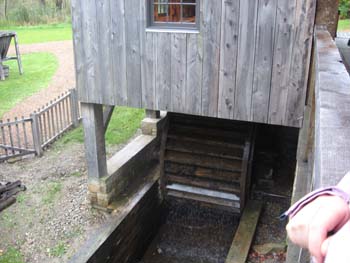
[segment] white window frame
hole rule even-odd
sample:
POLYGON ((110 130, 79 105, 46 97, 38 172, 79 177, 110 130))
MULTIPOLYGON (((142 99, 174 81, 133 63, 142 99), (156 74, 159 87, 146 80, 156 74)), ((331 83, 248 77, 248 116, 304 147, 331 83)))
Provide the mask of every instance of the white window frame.
MULTIPOLYGON (((191 4, 192 3, 185 3, 181 1, 182 2, 177 3, 169 3, 169 0, 165 3, 163 4, 167 5, 171 4, 180 5, 181 7, 181 16, 183 15, 182 8, 185 5, 193 5, 196 7, 196 11, 195 23, 177 22, 164 22, 154 21, 154 5, 160 0, 145 0, 147 1, 147 5, 148 29, 152 30, 153 29, 166 30, 171 29, 178 30, 176 29, 183 30, 199 30, 199 24, 200 18, 199 20, 200 11, 199 4, 200 0, 195 0, 195 3, 191 4)), ((160 3, 158 4, 162 4, 164 3, 160 3)))

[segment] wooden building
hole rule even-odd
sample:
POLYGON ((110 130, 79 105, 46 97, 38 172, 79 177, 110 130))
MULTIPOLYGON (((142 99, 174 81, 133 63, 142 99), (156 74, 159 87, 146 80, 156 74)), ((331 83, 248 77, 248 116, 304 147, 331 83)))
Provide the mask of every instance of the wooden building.
MULTIPOLYGON (((330 31, 334 33, 334 19, 338 5, 330 6, 330 0, 72 0, 74 42, 77 84, 83 114, 90 200, 95 206, 108 207, 118 197, 120 216, 113 226, 108 226, 108 235, 93 240, 81 254, 81 262, 105 262, 105 258, 127 263, 135 251, 125 249, 124 244, 135 249, 139 243, 146 243, 155 217, 159 202, 168 197, 191 199, 239 213, 249 207, 248 197, 251 166, 254 153, 254 134, 256 123, 300 128, 293 202, 311 190, 320 186, 334 185, 349 169, 348 108, 350 79, 330 34, 322 27, 315 30, 315 15, 319 24, 327 24, 330 31), (113 106, 127 106, 147 109, 147 117, 142 123, 142 134, 107 162, 104 135, 113 106), (167 117, 159 117, 159 111, 168 111, 167 117)), ((289 244, 287 262, 308 262, 299 259, 303 252, 289 244)), ((232 263, 230 252, 226 262, 232 263)), ((261 211, 253 206, 252 210, 261 211)))
POLYGON ((82 102, 109 105, 126 105, 132 107, 183 113, 196 115, 297 127, 301 127, 303 119, 316 1, 312 0, 138 0, 74 0, 72 4, 76 69, 79 97, 82 102))
POLYGON ((240 213, 244 207, 249 189, 251 165, 254 151, 254 123, 272 124, 298 128, 302 127, 308 82, 316 5, 316 0, 72 0, 72 6, 76 75, 79 98, 82 105, 88 168, 90 198, 93 204, 106 207, 118 196, 127 189, 154 163, 159 166, 160 186, 163 194, 221 206, 240 213), (114 106, 126 106, 146 109, 150 119, 143 123, 143 137, 130 146, 132 154, 126 150, 107 161, 105 147, 104 133, 114 106), (168 118, 159 119, 159 111, 168 111, 168 118))

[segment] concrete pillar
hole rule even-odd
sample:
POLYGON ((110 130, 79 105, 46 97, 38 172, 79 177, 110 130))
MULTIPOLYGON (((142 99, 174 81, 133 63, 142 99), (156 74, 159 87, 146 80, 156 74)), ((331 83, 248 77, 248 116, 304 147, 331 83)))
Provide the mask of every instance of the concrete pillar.
POLYGON ((101 178, 107 176, 107 166, 106 155, 104 130, 103 113, 103 105, 82 103, 81 106, 83 120, 83 124, 85 137, 85 148, 88 172, 88 184, 90 199, 93 203, 97 203, 97 194, 100 189, 100 182, 99 184, 101 178))

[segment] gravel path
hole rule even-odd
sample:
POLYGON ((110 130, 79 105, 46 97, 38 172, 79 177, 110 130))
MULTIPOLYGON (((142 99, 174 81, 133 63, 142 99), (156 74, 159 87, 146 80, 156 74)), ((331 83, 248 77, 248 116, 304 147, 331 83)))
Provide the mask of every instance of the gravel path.
MULTIPOLYGON (((21 102, 8 112, 4 114, 3 119, 14 119, 14 117, 22 116, 26 117, 35 110, 56 98, 64 92, 75 86, 74 63, 73 45, 71 41, 60 41, 58 42, 52 42, 24 45, 20 45, 20 50, 21 54, 37 52, 46 52, 53 53, 58 58, 59 66, 48 87, 21 102)), ((11 46, 10 54, 14 54, 14 48, 11 46)))

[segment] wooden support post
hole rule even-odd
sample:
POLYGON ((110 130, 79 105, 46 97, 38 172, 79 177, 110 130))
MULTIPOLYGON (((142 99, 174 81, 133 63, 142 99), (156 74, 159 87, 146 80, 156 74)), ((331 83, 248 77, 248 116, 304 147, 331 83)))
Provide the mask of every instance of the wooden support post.
POLYGON ((19 71, 19 72, 22 76, 23 73, 23 70, 22 65, 20 53, 18 43, 17 33, 16 35, 15 33, 14 37, 15 47, 17 60, 19 71))
POLYGON ((37 156, 39 156, 39 157, 43 155, 42 142, 42 138, 40 126, 40 121, 38 117, 38 114, 34 111, 30 116, 33 121, 32 124, 32 130, 34 149, 35 151, 37 156))
POLYGON ((92 104, 82 103, 81 106, 83 119, 83 123, 85 136, 85 147, 87 163, 88 170, 88 174, 89 190, 92 192, 98 192, 98 190, 90 188, 95 186, 98 187, 99 179, 107 175, 107 163, 106 159, 105 138, 104 134, 103 113, 103 106, 98 104, 92 104))
POLYGON ((2 61, 0 61, 0 78, 2 81, 5 80, 5 71, 3 67, 2 61))
POLYGON ((79 125, 79 109, 77 93, 76 89, 72 89, 70 90, 71 94, 71 104, 70 106, 73 126, 76 127, 79 125))
POLYGON ((105 133, 107 131, 108 125, 112 116, 114 110, 114 106, 105 106, 103 113, 103 120, 105 133))
POLYGON ((159 119, 160 117, 160 111, 156 110, 150 110, 146 109, 146 117, 155 119, 159 119))
POLYGON ((168 117, 164 126, 161 137, 160 148, 160 155, 159 159, 160 165, 160 186, 162 198, 164 198, 166 189, 165 188, 166 184, 165 173, 164 168, 165 170, 165 163, 164 165, 166 146, 167 138, 168 134, 169 124, 169 117, 168 117))

